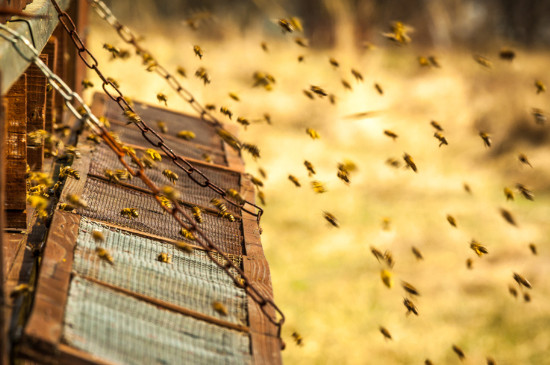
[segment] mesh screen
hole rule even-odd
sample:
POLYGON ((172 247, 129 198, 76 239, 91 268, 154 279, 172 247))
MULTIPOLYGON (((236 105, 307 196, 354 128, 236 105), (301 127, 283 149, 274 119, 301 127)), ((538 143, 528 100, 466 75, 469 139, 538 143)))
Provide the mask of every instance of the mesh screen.
MULTIPOLYGON (((210 204, 210 200, 215 197, 219 198, 218 194, 211 190, 200 186, 191 180, 185 172, 178 168, 169 160, 164 159, 158 163, 155 168, 146 171, 148 177, 159 186, 173 185, 162 173, 166 168, 178 174, 179 178, 174 185, 182 194, 182 198, 186 201, 206 207, 215 208, 210 204)), ((104 176, 106 169, 115 170, 124 168, 107 145, 101 143, 92 153, 89 173, 104 176)), ((236 172, 224 171, 204 165, 192 164, 198 168, 215 184, 226 190, 230 188, 240 191, 240 174, 236 172)), ((128 184, 143 188, 148 189, 141 179, 136 178, 123 181, 128 184)), ((240 214, 240 209, 229 204, 226 204, 228 210, 235 214, 240 214)), ((129 156, 125 160, 131 165, 129 156)))
POLYGON ((75 276, 71 283, 66 310, 63 338, 70 345, 114 362, 128 364, 250 364, 249 339, 247 335, 165 310, 111 290, 75 276))
MULTIPOLYGON (((171 244, 141 237, 82 218, 74 258, 73 270, 79 274, 100 280, 119 287, 152 297, 238 324, 247 325, 246 310, 246 294, 244 290, 236 287, 231 278, 221 269, 213 263, 203 251, 195 250, 189 255, 171 244), (111 265, 98 257, 94 250, 98 245, 108 250, 116 264, 111 265), (228 310, 228 316, 219 315, 212 307, 214 300, 224 304, 228 310), (163 263, 157 260, 160 253, 166 253, 172 257, 172 263, 163 263), (92 236, 92 230, 103 233, 104 241, 96 244, 92 236)), ((240 266, 243 258, 232 256, 233 262, 240 266)))
MULTIPOLYGON (((88 207, 79 209, 79 213, 84 216, 149 233, 181 241, 184 237, 180 234, 181 226, 167 213, 163 210, 153 196, 97 179, 88 176, 81 197, 88 203, 88 207), (125 208, 133 208, 137 209, 139 216, 131 219, 123 216, 120 211, 125 208)), ((238 218, 234 223, 217 215, 203 214, 204 222, 199 225, 202 230, 223 252, 238 255, 243 255, 243 239, 241 227, 242 223, 238 218)), ((190 208, 182 207, 188 214, 192 214, 190 208)))

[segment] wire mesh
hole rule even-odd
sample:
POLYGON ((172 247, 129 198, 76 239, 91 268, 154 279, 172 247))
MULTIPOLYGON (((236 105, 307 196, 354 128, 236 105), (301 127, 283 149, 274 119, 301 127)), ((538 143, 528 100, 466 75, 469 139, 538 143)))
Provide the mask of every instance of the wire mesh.
POLYGON ((71 283, 66 310, 63 339, 70 345, 90 353, 99 354, 103 358, 118 363, 133 364, 251 364, 249 351, 250 341, 247 335, 165 310, 144 302, 106 288, 76 276, 71 283))
MULTIPOLYGON (((192 253, 187 253, 169 243, 149 239, 82 218, 74 256, 73 270, 78 274, 89 277, 151 297, 155 298, 215 317, 242 325, 247 325, 246 292, 234 285, 232 279, 220 268, 211 261, 203 251, 194 249, 192 253), (105 248, 113 257, 115 264, 111 265, 100 258, 94 251, 99 246, 105 248), (219 301, 227 308, 228 314, 224 316, 215 311, 212 307, 213 301, 219 301), (171 263, 159 262, 158 257, 162 252, 171 256, 171 263), (101 232, 104 238, 103 242, 95 242, 92 236, 93 231, 101 232)), ((231 260, 238 266, 242 266, 242 257, 232 255, 231 260)))

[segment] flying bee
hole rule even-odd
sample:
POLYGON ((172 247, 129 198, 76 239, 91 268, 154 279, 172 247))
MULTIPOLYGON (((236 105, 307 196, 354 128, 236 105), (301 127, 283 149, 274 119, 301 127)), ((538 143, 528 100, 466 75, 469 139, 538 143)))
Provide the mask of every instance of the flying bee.
POLYGON ((194 234, 190 231, 185 228, 182 227, 180 231, 180 234, 185 238, 191 240, 195 240, 196 238, 194 234))
POLYGON ((228 195, 240 204, 242 204, 245 200, 240 194, 238 191, 232 188, 226 190, 226 194, 228 195))
POLYGON ((388 267, 393 268, 395 262, 392 255, 391 251, 387 250, 384 253, 384 260, 386 263, 388 267))
POLYGON ((400 164, 400 163, 397 159, 389 157, 385 162, 388 165, 395 168, 399 168, 400 164))
POLYGON ((294 340, 297 346, 303 346, 303 339, 301 335, 295 331, 295 332, 292 333, 292 337, 294 340))
POLYGON ((107 262, 112 265, 114 265, 114 261, 112 256, 111 255, 107 250, 103 248, 98 246, 97 248, 96 246, 96 252, 99 258, 107 262))
POLYGON ((84 209, 88 207, 88 205, 86 201, 77 195, 75 194, 68 194, 67 197, 66 196, 68 202, 73 206, 77 207, 84 208, 84 209))
POLYGON ((514 297, 517 298, 518 294, 517 289, 515 287, 511 286, 509 286, 508 289, 509 293, 514 297))
POLYGON ((431 65, 429 61, 426 57, 423 56, 419 56, 417 59, 420 66, 423 67, 430 67, 431 65))
POLYGON ((260 151, 257 145, 252 144, 248 143, 243 143, 242 145, 242 149, 249 153, 254 159, 260 158, 260 151))
POLYGON ((376 248, 371 246, 370 249, 372 254, 374 255, 378 262, 380 262, 380 260, 384 260, 384 256, 383 253, 376 248))
POLYGON ((263 168, 259 167, 258 170, 259 174, 261 175, 263 179, 267 179, 267 173, 263 168))
POLYGON ((384 133, 387 136, 391 138, 395 141, 398 136, 396 133, 390 130, 384 130, 383 134, 384 133))
POLYGON ((181 195, 180 192, 173 187, 171 186, 163 186, 160 192, 164 197, 171 201, 177 201, 179 200, 181 195))
POLYGON ((410 35, 409 37, 408 33, 414 30, 412 28, 402 23, 403 22, 396 21, 391 24, 390 27, 391 32, 387 33, 382 33, 383 36, 389 40, 396 43, 400 45, 404 45, 408 44, 411 40, 410 35))
POLYGON ((320 137, 319 133, 314 129, 312 128, 306 128, 306 132, 311 138, 315 140, 315 139, 319 139, 320 137))
POLYGON ((404 152, 404 157, 403 157, 408 167, 409 167, 415 172, 417 172, 417 167, 412 158, 409 154, 405 153, 404 152))
POLYGON ((214 301, 212 304, 212 308, 218 313, 221 315, 226 316, 228 315, 228 311, 225 305, 222 303, 218 301, 214 301))
POLYGON ((533 288, 532 287, 529 281, 519 274, 514 272, 513 275, 514 280, 521 286, 523 286, 529 289, 533 288))
POLYGON ((336 96, 333 94, 329 94, 329 102, 333 105, 335 105, 337 100, 336 96))
POLYGON ((10 293, 10 297, 12 298, 16 298, 20 296, 20 295, 27 294, 33 292, 33 288, 28 284, 23 283, 16 286, 13 289, 10 293))
POLYGON ((454 343, 452 346, 453 351, 457 354, 457 355, 462 362, 465 358, 465 355, 462 349, 456 345, 454 343))
POLYGON ((84 89, 92 88, 94 85, 90 80, 84 79, 81 83, 84 89))
POLYGON ((210 202, 210 203, 216 207, 217 207, 220 212, 226 212, 227 210, 227 208, 225 204, 220 200, 216 198, 212 198, 210 202))
POLYGON ((415 248, 417 247, 412 246, 412 249, 411 247, 414 256, 415 256, 417 260, 423 260, 423 256, 419 249, 415 248))
POLYGON ((348 170, 342 169, 338 169, 337 172, 337 177, 341 180, 346 184, 350 184, 350 175, 348 170))
POLYGON ((509 61, 513 61, 516 55, 514 50, 507 48, 502 48, 499 53, 499 57, 504 60, 509 61))
POLYGON ((164 169, 166 170, 163 170, 162 174, 169 180, 174 184, 179 178, 179 176, 175 173, 172 171, 168 169, 164 169))
POLYGON ((314 100, 315 98, 312 92, 308 90, 304 89, 303 91, 304 95, 305 95, 310 99, 314 100))
POLYGON ((307 39, 300 37, 296 37, 295 39, 295 43, 302 47, 306 48, 309 47, 309 41, 307 39))
POLYGON ((382 282, 383 282, 385 286, 391 289, 393 285, 393 281, 392 274, 391 272, 385 269, 382 269, 380 274, 382 282))
POLYGON ((216 107, 214 104, 206 104, 205 107, 206 110, 213 111, 217 108, 216 107))
POLYGON ((146 150, 145 152, 151 160, 156 161, 161 161, 162 159, 160 153, 153 149, 149 149, 151 148, 147 149, 146 150))
POLYGON ((505 209, 501 208, 500 207, 500 211, 502 216, 508 223, 512 225, 517 226, 517 224, 511 212, 505 209))
POLYGON ((344 88, 348 90, 352 90, 352 88, 351 84, 347 81, 343 79, 341 80, 343 87, 344 85, 344 88))
POLYGON ((523 293, 523 298, 525 302, 529 302, 531 301, 531 297, 529 293, 523 293))
POLYGON ((302 62, 304 61, 304 57, 303 55, 299 55, 297 58, 298 62, 302 62))
POLYGON ((240 101, 240 100, 239 96, 235 93, 233 92, 231 92, 228 94, 230 98, 236 101, 240 101))
POLYGON ((484 255, 484 254, 488 254, 488 252, 487 248, 475 240, 473 239, 470 244, 470 248, 480 257, 484 255))
POLYGON ((193 48, 193 50, 196 56, 200 58, 198 59, 202 59, 203 55, 203 51, 200 46, 196 45, 194 45, 193 48))
POLYGON ((312 85, 310 85, 310 91, 316 94, 320 97, 326 96, 328 95, 325 90, 318 86, 312 85))
POLYGON ((271 125, 272 123, 271 115, 268 113, 264 113, 263 116, 264 120, 268 123, 267 124, 271 125))
POLYGON ((468 194, 472 194, 471 187, 469 186, 470 185, 464 182, 463 184, 463 188, 468 194))
POLYGON ((436 121, 432 120, 430 123, 437 131, 442 132, 443 130, 443 129, 440 124, 436 121))
POLYGON ((120 89, 120 86, 118 82, 113 78, 109 77, 106 78, 106 79, 109 84, 113 84, 111 85, 118 89, 119 87, 120 89))
POLYGON ((195 76, 203 81, 204 85, 211 83, 211 79, 206 70, 204 67, 199 67, 195 72, 195 76))
POLYGON ((432 66, 437 68, 441 68, 441 66, 437 57, 433 56, 429 56, 428 59, 428 60, 432 66))
POLYGON ((449 222, 449 224, 456 228, 457 227, 457 223, 455 218, 451 215, 449 213, 446 217, 448 222, 449 222))
POLYGON ((95 230, 93 231, 92 232, 92 238, 93 238, 95 242, 103 242, 105 239, 103 233, 100 231, 95 230))
POLYGON ((168 263, 168 264, 172 263, 172 256, 168 254, 163 252, 164 253, 160 253, 157 257, 157 260, 160 262, 164 263, 168 263))
POLYGON ((177 133, 177 137, 186 140, 191 140, 195 138, 196 136, 194 132, 187 130, 182 130, 177 133))
POLYGON ((237 151, 241 150, 241 144, 239 140, 229 132, 222 128, 219 128, 216 130, 221 139, 231 147, 237 151))
POLYGON ((382 334, 383 334, 384 338, 388 340, 392 340, 392 337, 390 333, 385 327, 381 326, 380 325, 379 329, 382 334))
POLYGON ((440 144, 439 145, 440 148, 443 145, 448 145, 448 143, 445 137, 439 132, 435 132, 434 135, 435 138, 439 140, 440 144))
POLYGON ((241 124, 245 129, 246 131, 247 126, 251 125, 250 124, 250 121, 247 119, 243 117, 238 117, 237 119, 237 123, 241 124))
POLYGON ((232 118, 233 113, 227 108, 228 107, 223 106, 221 107, 220 108, 220 112, 225 115, 231 120, 232 118))
POLYGON ((333 67, 337 68, 339 67, 339 63, 336 59, 331 57, 329 60, 329 62, 333 67))
POLYGON ((547 118, 543 110, 537 108, 533 108, 532 110, 532 114, 535 118, 535 120, 536 124, 541 125, 545 124, 547 118))
POLYGON ((324 211, 323 214, 324 218, 333 226, 338 228, 339 226, 339 224, 335 216, 332 214, 328 212, 324 211))
POLYGON ((297 178, 295 176, 291 175, 289 175, 288 178, 296 187, 301 187, 301 185, 297 178))
POLYGON ((520 162, 529 166, 532 167, 532 166, 529 161, 526 155, 522 153, 521 152, 518 156, 518 158, 520 162))
POLYGON ((425 365, 433 365, 433 362, 429 359, 425 359, 424 364, 425 365))
POLYGON ((514 194, 512 190, 507 187, 505 187, 504 190, 504 194, 506 198, 507 202, 509 200, 514 200, 514 194))
POLYGON ((390 231, 391 229, 391 219, 388 217, 384 217, 382 220, 382 230, 386 231, 390 231))
POLYGON ((481 137, 483 141, 485 146, 487 147, 491 147, 492 142, 489 134, 488 134, 484 132, 479 132, 479 136, 481 137))
POLYGON ((111 58, 114 59, 120 54, 120 50, 116 47, 110 44, 106 43, 103 46, 103 48, 107 50, 111 55, 111 58))
POLYGON ((168 133, 168 128, 165 122, 160 120, 157 121, 157 126, 159 130, 163 133, 168 133))
POLYGON ((402 282, 402 286, 404 290, 408 293, 412 295, 420 296, 419 291, 411 284, 407 282, 403 281, 402 282))
POLYGON ((262 42, 260 43, 262 44, 260 44, 263 51, 267 53, 269 52, 268 46, 266 42, 264 41, 262 42))
POLYGON ((356 80, 357 81, 363 81, 363 76, 360 72, 355 69, 352 68, 351 71, 352 74, 356 80))
POLYGON ((305 166, 308 172, 308 176, 310 176, 310 177, 316 174, 316 172, 313 165, 310 161, 305 160, 304 163, 305 166))
POLYGON ((159 103, 164 102, 166 107, 167 105, 167 96, 164 94, 159 92, 156 96, 159 103))
POLYGON ((524 197, 525 198, 532 201, 534 200, 534 194, 528 189, 523 185, 517 182, 516 187, 524 197))
POLYGON ((467 269, 470 269, 470 271, 473 267, 473 260, 470 258, 469 257, 466 261, 466 265, 467 269))
POLYGON ((263 182, 259 179, 251 175, 250 174, 250 179, 252 183, 258 187, 262 187, 264 186, 263 182))
POLYGON ((181 76, 185 78, 187 77, 186 69, 184 67, 180 66, 178 66, 176 70, 177 73, 181 76))
POLYGON ((265 195, 263 191, 259 190, 257 194, 258 199, 260 200, 261 204, 265 206, 266 204, 265 195))
POLYGON ((123 208, 120 213, 123 217, 130 219, 137 218, 139 215, 138 210, 135 208, 123 208))
POLYGON ((539 80, 535 80, 535 82, 534 84, 536 88, 536 93, 538 94, 546 91, 546 87, 544 83, 543 82, 539 80))
POLYGON ((382 94, 384 93, 382 88, 380 84, 376 83, 375 82, 374 86, 377 91, 380 95, 384 95, 382 94))
POLYGON ((535 244, 534 243, 530 243, 529 245, 529 249, 530 249, 533 255, 537 255, 537 248, 535 244))
POLYGON ((407 313, 405 314, 409 315, 411 312, 418 316, 418 311, 415 305, 410 299, 406 298, 405 297, 403 303, 406 308, 407 308, 407 313))
POLYGON ((133 123, 138 124, 142 122, 142 119, 134 112, 129 109, 126 109, 124 112, 124 116, 127 118, 128 122, 127 124, 133 123))
POLYGON ((294 29, 291 23, 286 19, 279 19, 278 22, 278 24, 281 28, 283 32, 283 34, 286 32, 290 33, 294 31, 294 29))
POLYGON ((493 66, 491 61, 484 57, 479 55, 474 55, 473 57, 476 62, 482 66, 488 69, 491 69, 493 66))
POLYGON ((196 206, 193 206, 192 209, 193 213, 192 214, 194 218, 197 223, 202 223, 203 221, 202 212, 200 208, 196 206))
POLYGON ((319 181, 312 181, 311 183, 312 189, 313 189, 315 193, 320 194, 324 193, 327 191, 323 183, 319 181))

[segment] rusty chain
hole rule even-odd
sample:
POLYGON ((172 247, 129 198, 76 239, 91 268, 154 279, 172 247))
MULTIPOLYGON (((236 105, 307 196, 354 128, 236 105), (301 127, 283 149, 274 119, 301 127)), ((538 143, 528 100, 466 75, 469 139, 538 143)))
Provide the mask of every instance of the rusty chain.
POLYGON ((47 78, 50 85, 63 97, 65 105, 74 116, 89 126, 93 132, 100 136, 117 156, 119 160, 131 175, 140 178, 146 185, 164 210, 170 214, 178 223, 182 227, 195 234, 195 241, 203 248, 210 259, 230 276, 236 286, 245 290, 251 299, 259 305, 260 309, 269 321, 277 327, 277 335, 284 350, 284 343, 281 337, 282 326, 285 320, 285 316, 272 299, 266 297, 254 286, 242 270, 205 235, 191 216, 183 210, 175 197, 170 198, 172 204, 171 208, 162 203, 161 196, 161 191, 151 179, 146 175, 144 166, 140 159, 133 152, 124 150, 121 144, 116 141, 78 94, 71 90, 61 78, 50 70, 47 66, 39 57, 39 53, 30 43, 27 39, 3 24, 0 24, 0 30, 4 30, 7 34, 0 32, 0 37, 10 42, 22 58, 29 62, 33 62, 47 78), (127 154, 139 169, 134 169, 123 159, 127 154), (221 256, 223 260, 218 260, 214 255, 214 252, 221 256))
MULTIPOLYGON (((214 183, 202 172, 181 156, 176 154, 166 143, 162 137, 153 129, 146 124, 142 118, 138 118, 139 120, 134 123, 140 130, 143 137, 152 145, 164 152, 166 156, 170 158, 174 164, 186 173, 191 180, 200 186, 211 189, 218 194, 226 201, 230 204, 243 210, 256 217, 259 223, 264 210, 254 203, 243 199, 240 204, 228 198, 227 193, 220 187, 214 183), (246 208, 247 204, 250 208, 246 208)), ((85 46, 81 38, 77 32, 75 24, 68 14, 60 8, 55 0, 50 0, 58 14, 59 21, 65 30, 69 35, 77 50, 78 55, 88 68, 94 71, 102 81, 102 87, 104 91, 112 100, 116 102, 123 111, 130 111, 137 114, 117 86, 110 80, 104 76, 98 68, 99 64, 97 60, 85 46)), ((136 39, 127 27, 122 27, 119 34, 125 34, 133 40, 133 43, 137 45, 136 39)), ((171 82, 178 81, 163 68, 161 68, 166 74, 171 76, 171 82)), ((189 94, 191 99, 196 102, 190 93, 189 94)), ((178 86, 183 90, 182 86, 178 86)))

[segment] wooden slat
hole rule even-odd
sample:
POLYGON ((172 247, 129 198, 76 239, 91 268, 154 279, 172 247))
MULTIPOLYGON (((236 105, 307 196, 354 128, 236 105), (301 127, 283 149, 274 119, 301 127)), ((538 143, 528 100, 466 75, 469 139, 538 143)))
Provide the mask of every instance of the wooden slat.
MULTIPOLYGON (((45 126, 46 94, 46 89, 47 79, 36 65, 31 64, 26 71, 27 109, 27 134, 37 130, 44 130, 45 126)), ((32 171, 42 171, 44 144, 42 140, 40 143, 27 142, 27 162, 32 171)), ((39 57, 43 62, 48 63, 48 56, 42 53, 39 57)))
MULTIPOLYGON (((67 62, 65 57, 68 37, 61 25, 58 25, 54 31, 53 36, 57 41, 57 46, 55 58, 56 65, 55 66, 56 73, 61 79, 65 79, 66 71, 66 66, 67 62)), ((63 97, 57 91, 53 91, 54 95, 54 119, 56 123, 61 123, 63 118, 63 111, 65 106, 63 97)))
MULTIPOLYGON (((46 98, 45 123, 44 129, 49 133, 53 133, 53 125, 55 121, 55 94, 53 90, 47 91, 46 98)), ((48 41, 43 51, 48 57, 47 62, 48 67, 55 73, 57 73, 57 61, 56 57, 57 53, 57 41, 56 37, 52 36, 48 41)))

